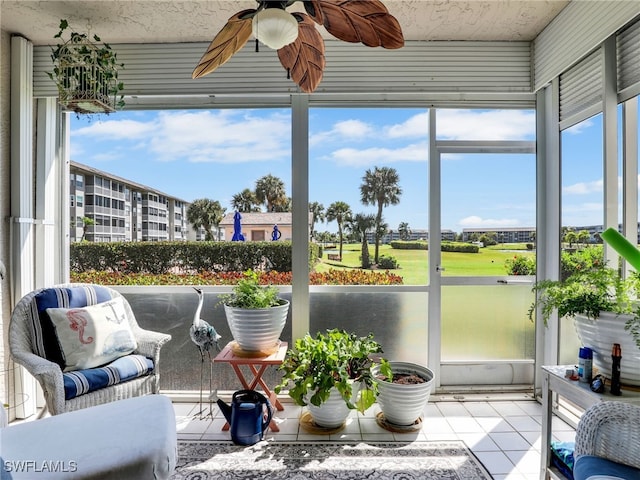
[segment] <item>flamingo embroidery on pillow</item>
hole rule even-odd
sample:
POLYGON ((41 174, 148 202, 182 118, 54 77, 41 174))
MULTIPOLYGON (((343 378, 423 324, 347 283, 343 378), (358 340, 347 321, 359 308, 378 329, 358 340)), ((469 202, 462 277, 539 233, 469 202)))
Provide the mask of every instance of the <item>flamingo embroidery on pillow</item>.
POLYGON ((135 351, 137 347, 137 343, 127 319, 125 303, 123 297, 116 297, 108 301, 83 307, 65 308, 48 308, 47 311, 56 329, 63 356, 65 372, 104 365, 109 362, 135 351))
POLYGON ((94 338, 90 336, 84 340, 84 330, 88 323, 84 316, 85 312, 80 309, 74 309, 67 312, 67 316, 69 323, 69 327, 73 330, 78 332, 79 341, 84 344, 89 344, 93 342, 94 338))

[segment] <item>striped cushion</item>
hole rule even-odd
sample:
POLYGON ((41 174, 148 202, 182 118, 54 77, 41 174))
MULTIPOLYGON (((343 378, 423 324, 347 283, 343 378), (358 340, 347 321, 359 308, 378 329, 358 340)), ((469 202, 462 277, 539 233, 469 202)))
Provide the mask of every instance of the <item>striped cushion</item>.
POLYGON ((107 288, 99 286, 79 286, 77 287, 60 288, 58 287, 45 289, 36 295, 31 306, 31 330, 33 343, 36 354, 58 364, 63 370, 66 366, 65 358, 57 336, 55 327, 45 309, 50 308, 79 308, 111 300, 111 293, 107 288))
POLYGON ((121 357, 102 367, 68 372, 63 374, 65 394, 65 399, 69 400, 83 394, 87 393, 112 385, 124 382, 147 374, 153 370, 154 365, 152 360, 141 355, 129 355, 121 357))

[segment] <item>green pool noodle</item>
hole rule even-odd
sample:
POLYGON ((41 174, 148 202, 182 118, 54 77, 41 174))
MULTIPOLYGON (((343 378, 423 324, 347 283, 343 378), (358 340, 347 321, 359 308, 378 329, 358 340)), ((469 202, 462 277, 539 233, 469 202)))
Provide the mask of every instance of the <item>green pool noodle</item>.
POLYGON ((638 271, 640 271, 640 250, 632 244, 622 235, 618 231, 613 228, 607 228, 601 235, 601 237, 627 261, 638 271))

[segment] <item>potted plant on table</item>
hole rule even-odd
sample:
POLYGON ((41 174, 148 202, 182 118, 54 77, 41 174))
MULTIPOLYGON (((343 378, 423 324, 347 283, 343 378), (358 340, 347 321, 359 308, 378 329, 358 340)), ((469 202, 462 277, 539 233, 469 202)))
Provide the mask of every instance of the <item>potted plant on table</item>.
POLYGON ((296 341, 294 348, 289 349, 283 363, 279 368, 284 373, 281 383, 274 389, 277 393, 286 388, 290 397, 300 406, 307 406, 314 424, 320 427, 329 429, 342 427, 351 409, 356 409, 362 413, 374 404, 377 396, 377 387, 372 372, 372 367, 377 364, 376 355, 382 353, 381 345, 373 339, 372 334, 362 337, 336 328, 323 333, 319 333, 314 337, 308 334, 296 341))
MULTIPOLYGON (((124 107, 124 101, 121 93, 124 88, 123 82, 118 80, 118 70, 125 66, 117 61, 117 55, 109 44, 101 43, 101 38, 94 34, 91 41, 88 34, 71 31, 68 39, 53 47, 51 57, 54 63, 53 70, 47 74, 56 84, 59 94, 59 103, 67 109, 80 114, 110 113, 115 111, 116 107, 124 107)), ((60 23, 60 31, 53 37, 63 40, 62 36, 69 27, 68 21, 63 19, 60 23)))
POLYGON ((532 322, 538 309, 545 323, 556 310, 559 318, 572 318, 578 335, 583 345, 591 348, 594 352, 593 363, 600 373, 611 379, 612 364, 611 355, 613 343, 619 343, 622 348, 621 377, 622 383, 633 385, 640 385, 640 305, 639 300, 640 278, 637 272, 631 272, 626 278, 622 278, 618 270, 608 267, 601 261, 595 261, 590 265, 574 271, 558 281, 542 280, 536 283, 533 288, 536 298, 527 312, 532 322))
POLYGON ((220 301, 224 306, 226 318, 233 337, 241 350, 248 352, 272 352, 279 344, 279 338, 286 323, 289 307, 289 302, 279 297, 278 288, 272 285, 261 285, 257 271, 247 270, 235 286, 232 293, 222 295, 220 301))

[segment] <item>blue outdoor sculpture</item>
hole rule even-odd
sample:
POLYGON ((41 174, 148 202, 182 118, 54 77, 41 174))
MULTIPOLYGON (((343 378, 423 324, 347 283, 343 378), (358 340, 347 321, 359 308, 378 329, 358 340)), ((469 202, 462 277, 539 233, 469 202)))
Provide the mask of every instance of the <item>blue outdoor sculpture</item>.
POLYGON ((277 225, 274 225, 272 233, 271 238, 272 241, 276 241, 280 239, 281 237, 281 233, 279 230, 277 225))
POLYGON ((242 234, 241 223, 241 217, 240 213, 236 211, 234 215, 234 232, 232 237, 232 241, 245 241, 244 235, 242 234))

